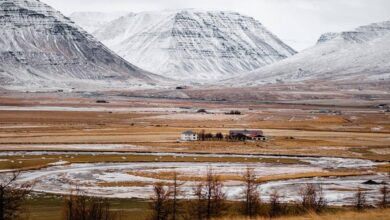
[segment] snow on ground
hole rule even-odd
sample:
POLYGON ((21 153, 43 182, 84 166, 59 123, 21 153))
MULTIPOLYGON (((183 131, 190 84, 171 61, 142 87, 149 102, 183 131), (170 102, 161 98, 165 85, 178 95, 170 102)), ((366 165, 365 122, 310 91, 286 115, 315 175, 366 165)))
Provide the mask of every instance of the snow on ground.
POLYGON ((92 176, 95 178, 99 181, 110 182, 145 182, 152 183, 156 181, 156 179, 143 177, 136 176, 125 173, 117 172, 106 172, 102 173, 97 173, 92 176))
POLYGON ((151 119, 156 119, 175 120, 192 120, 201 121, 205 120, 212 121, 233 120, 239 120, 246 116, 240 115, 235 115, 215 114, 208 114, 192 113, 187 113, 185 114, 173 114, 156 116, 148 117, 146 118, 151 119))
MULTIPOLYGON (((242 175, 248 167, 253 168, 257 176, 264 176, 290 174, 306 172, 320 172, 327 168, 369 168, 379 164, 368 160, 323 157, 319 158, 309 157, 298 158, 309 164, 296 164, 262 163, 260 159, 265 156, 246 155, 249 157, 259 157, 259 163, 213 163, 179 162, 119 163, 108 163, 74 164, 67 165, 63 162, 54 164, 55 166, 23 173, 20 181, 35 181, 34 191, 65 194, 77 185, 82 190, 91 195, 120 198, 149 198, 152 194, 152 184, 160 180, 148 177, 137 176, 133 173, 160 173, 176 171, 185 176, 204 176, 209 166, 218 175, 242 175), (145 184, 145 186, 107 187, 99 186, 99 183, 117 183, 119 182, 137 182, 145 184)), ((307 183, 321 183, 327 196, 328 201, 332 204, 340 205, 350 203, 353 194, 350 190, 359 187, 367 189, 370 201, 377 199, 378 190, 380 185, 362 185, 364 181, 371 179, 380 182, 387 177, 381 174, 369 176, 360 177, 326 178, 310 178, 295 180, 269 182, 261 186, 261 193, 266 200, 273 189, 277 189, 284 195, 283 199, 287 201, 297 199, 299 188, 307 183)), ((197 158, 204 156, 213 157, 239 157, 244 155, 193 154, 140 153, 139 155, 171 156, 175 157, 190 156, 197 158)), ((230 199, 240 199, 239 194, 242 189, 242 184, 237 181, 227 181, 225 189, 230 199)), ((182 189, 186 192, 191 192, 195 182, 190 181, 185 183, 182 189)), ((35 155, 40 152, 27 152, 35 155)), ((287 158, 285 157, 266 156, 276 158, 287 158)), ((125 155, 138 153, 126 153, 125 155)), ((13 153, 19 154, 24 152, 13 153)))
MULTIPOLYGON (((152 194, 152 184, 161 180, 153 178, 135 175, 139 172, 158 175, 162 173, 176 171, 181 175, 193 177, 205 175, 210 166, 217 175, 235 176, 242 175, 248 167, 253 168, 258 177, 309 172, 321 172, 330 169, 346 168, 361 169, 369 169, 379 164, 370 160, 323 157, 297 157, 275 156, 230 154, 157 153, 122 153, 123 156, 134 155, 150 155, 158 157, 166 156, 179 157, 191 157, 195 158, 206 157, 236 157, 259 158, 259 162, 253 163, 213 163, 183 162, 111 163, 69 164, 65 161, 54 162, 51 167, 26 172, 22 174, 20 182, 31 181, 35 182, 34 190, 40 192, 63 194, 67 193, 76 186, 90 195, 118 198, 149 198, 152 194), (262 158, 283 158, 298 159, 308 164, 261 163, 262 158), (114 186, 117 182, 136 183, 142 183, 141 185, 127 186, 114 186), (102 186, 101 183, 113 183, 113 186, 102 186)), ((337 205, 350 204, 355 189, 361 187, 367 190, 369 202, 378 199, 380 185, 365 185, 361 183, 371 179, 378 182, 388 180, 386 175, 378 174, 369 176, 353 177, 308 178, 295 180, 275 181, 263 184, 260 190, 264 199, 268 198, 271 191, 277 188, 283 196, 283 200, 289 201, 298 199, 299 189, 307 183, 317 183, 322 185, 328 201, 332 204, 337 205)), ((224 184, 229 198, 238 200, 242 187, 242 183, 238 181, 229 181, 224 184)), ((36 152, 1 152, 0 156, 11 155, 40 155, 44 156, 62 154, 67 152, 34 151, 36 152)), ((183 190, 187 193, 191 192, 195 183, 188 180, 183 186, 183 190)), ((119 154, 115 152, 73 152, 68 154, 119 154)))
POLYGON ((373 175, 353 177, 347 177, 339 178, 341 177, 318 178, 311 178, 292 180, 271 182, 261 185, 261 191, 265 198, 269 198, 269 192, 276 189, 284 196, 284 200, 292 200, 293 201, 299 199, 299 192, 302 186, 306 184, 319 184, 322 188, 327 200, 330 204, 337 205, 344 205, 346 204, 351 205, 353 201, 353 197, 359 187, 366 190, 368 202, 378 201, 380 197, 379 189, 383 186, 382 184, 368 185, 363 183, 368 180, 373 180, 379 183, 384 181, 388 181, 388 176, 384 174, 376 174, 378 175, 373 175))
POLYGON ((50 163, 49 165, 53 166, 57 166, 64 165, 68 164, 70 162, 64 161, 57 161, 59 162, 50 163))
POLYGON ((370 151, 376 154, 386 155, 390 155, 390 148, 384 148, 382 149, 371 149, 370 151))
POLYGON ((86 112, 103 112, 107 111, 118 112, 147 112, 151 113, 172 112, 192 112, 196 110, 177 108, 166 108, 162 107, 158 108, 132 107, 80 107, 58 106, 0 106, 0 110, 5 111, 63 111, 86 112))
MULTIPOLYGON (((302 157, 294 156, 283 156, 240 154, 215 154, 207 153, 209 154, 186 153, 162 153, 158 152, 154 153, 136 152, 125 152, 121 153, 113 151, 111 152, 90 152, 86 151, 80 152, 72 152, 58 151, 54 152, 44 151, 8 151, 4 152, 0 152, 0 156, 26 155, 56 155, 65 154, 70 155, 74 154, 76 155, 80 154, 103 155, 119 154, 125 156, 139 155, 161 157, 161 156, 184 157, 191 157, 195 158, 204 157, 231 158, 243 157, 248 158, 258 158, 260 163, 263 158, 286 159, 296 159, 308 163, 312 167, 317 167, 323 169, 338 169, 343 168, 366 169, 373 167, 381 163, 369 160, 361 159, 344 158, 324 157, 312 157, 306 156, 302 157)), ((117 145, 112 145, 43 145, 48 149, 52 149, 52 146, 58 147, 58 149, 73 149, 94 150, 94 146, 100 147, 105 146, 101 149, 106 149, 110 150, 121 149, 124 147, 138 149, 145 149, 141 146, 131 145, 117 145)), ((38 149, 40 145, 36 145, 38 149)))
POLYGON ((286 45, 279 39, 271 33, 259 22, 252 18, 234 12, 186 10, 175 10, 152 12, 143 12, 122 17, 102 26, 92 34, 125 59, 145 70, 167 77, 188 82, 204 83, 240 75, 244 72, 251 71, 263 66, 280 60, 295 54, 295 51, 286 45))
MULTIPOLYGON (((143 150, 150 149, 147 147, 134 145, 124 144, 108 144, 110 145, 104 144, 67 144, 43 145, 34 144, 30 145, 7 145, 7 148, 13 149, 17 149, 40 150, 76 150, 108 150, 143 150)), ((14 152, 8 152, 12 154, 14 152)))
MULTIPOLYGON (((248 166, 254 168, 255 173, 260 176, 264 176, 305 172, 321 171, 321 168, 304 165, 269 164, 261 163, 216 163, 212 164, 208 163, 165 163, 158 162, 154 163, 108 163, 86 164, 75 164, 60 166, 55 166, 39 170, 27 172, 22 174, 20 181, 35 181, 34 190, 39 192, 62 193, 67 193, 72 186, 77 186, 89 193, 94 194, 96 189, 99 194, 110 197, 115 197, 119 193, 111 187, 99 187, 97 184, 107 182, 111 183, 120 182, 141 182, 151 184, 160 180, 152 178, 132 175, 128 174, 130 172, 160 172, 175 171, 187 176, 204 176, 210 165, 215 173, 221 175, 242 175, 248 166)), ((115 187, 121 192, 125 189, 131 189, 134 187, 115 187)), ((151 195, 146 191, 140 198, 147 198, 151 195)), ((128 190, 125 197, 137 197, 137 195, 131 195, 128 190)), ((192 186, 192 182, 187 183, 192 186)), ((143 191, 148 189, 147 186, 143 191)))
MULTIPOLYGON (((124 164, 74 164, 66 166, 53 167, 37 171, 26 173, 22 175, 22 181, 37 181, 34 189, 35 191, 55 193, 67 193, 70 189, 76 185, 81 189, 92 195, 98 195, 108 197, 131 198, 149 198, 152 194, 152 183, 160 180, 126 174, 130 171, 146 171, 159 172, 175 170, 186 175, 196 176, 204 174, 210 164, 202 163, 128 163, 124 164), (146 186, 120 187, 100 187, 96 184, 103 182, 141 182, 146 184, 146 186)), ((363 182, 371 179, 380 182, 384 181, 387 176, 383 175, 372 175, 370 176, 336 178, 338 177, 324 178, 311 178, 295 180, 280 181, 270 182, 262 185, 260 189, 264 199, 267 199, 271 191, 276 189, 284 196, 283 200, 289 201, 298 199, 300 188, 308 183, 322 184, 327 200, 334 205, 350 204, 354 192, 349 191, 361 187, 367 190, 369 202, 379 198, 379 189, 380 185, 363 185, 363 182)), ((279 165, 277 166, 266 164, 257 163, 248 165, 255 169, 255 173, 260 176, 273 175, 277 174, 319 170, 321 169, 302 166, 288 165, 279 165)), ((239 174, 245 171, 247 164, 213 164, 212 167, 215 173, 223 175, 235 174, 239 174)), ((225 184, 225 189, 228 193, 230 199, 240 199, 239 193, 242 189, 242 183, 235 181, 230 181, 225 184)), ((186 182, 183 189, 187 193, 191 192, 195 182, 186 182)))

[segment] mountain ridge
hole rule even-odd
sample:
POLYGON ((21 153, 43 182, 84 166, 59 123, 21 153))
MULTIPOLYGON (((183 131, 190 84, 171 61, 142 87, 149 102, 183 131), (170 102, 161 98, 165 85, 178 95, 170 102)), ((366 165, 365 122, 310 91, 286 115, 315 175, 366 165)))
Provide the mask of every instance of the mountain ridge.
POLYGON ((241 15, 235 12, 193 10, 194 9, 145 12, 124 16, 115 20, 93 33, 98 39, 127 60, 147 70, 173 79, 196 82, 205 82, 242 74, 242 72, 250 71, 288 57, 296 53, 295 51, 266 29, 262 24, 251 17, 241 15))
POLYGON ((86 86, 93 88, 100 87, 113 88, 117 86, 124 87, 130 87, 157 83, 162 78, 147 72, 129 63, 99 42, 91 35, 77 26, 69 19, 51 7, 39 1, 33 0, 0 0, 0 33, 2 37, 0 41, 0 86, 21 89, 38 89, 56 87, 60 88, 64 87, 68 88, 86 86))
POLYGON ((69 15, 69 16, 76 24, 80 26, 87 31, 87 32, 92 33, 98 29, 102 26, 105 25, 110 22, 123 16, 131 14, 132 13, 127 11, 107 12, 100 12, 88 11, 82 12, 84 11, 80 12, 74 12, 69 15))
POLYGON ((237 80, 237 86, 258 85, 273 83, 278 83, 301 82, 309 80, 343 81, 357 84, 360 82, 374 82, 380 80, 390 80, 390 21, 385 21, 358 27, 354 30, 337 33, 325 33, 319 39, 316 45, 280 62, 261 68, 252 72, 237 80))

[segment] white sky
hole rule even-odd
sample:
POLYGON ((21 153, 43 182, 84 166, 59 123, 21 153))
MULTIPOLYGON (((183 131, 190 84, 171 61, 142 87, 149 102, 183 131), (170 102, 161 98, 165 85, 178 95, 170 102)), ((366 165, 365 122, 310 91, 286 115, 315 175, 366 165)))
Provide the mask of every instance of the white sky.
POLYGON ((322 33, 329 32, 336 32, 354 29, 355 27, 381 21, 390 20, 390 0, 41 0, 67 15, 77 11, 100 11, 104 12, 121 11, 138 12, 171 9, 193 8, 197 9, 224 10, 236 11, 242 14, 254 17, 262 23, 272 32, 278 36, 285 42, 297 50, 301 50, 314 44, 322 33))

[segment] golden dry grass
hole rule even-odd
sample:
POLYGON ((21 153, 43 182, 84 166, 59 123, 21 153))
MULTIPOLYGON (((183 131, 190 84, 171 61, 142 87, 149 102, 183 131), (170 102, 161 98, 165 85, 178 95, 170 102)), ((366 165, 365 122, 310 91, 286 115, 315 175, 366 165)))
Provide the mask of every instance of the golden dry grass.
MULTIPOLYGON (((340 177, 355 176, 366 175, 370 172, 354 171, 333 171, 329 172, 323 171, 325 172, 311 172, 291 174, 275 175, 261 177, 256 180, 260 183, 263 183, 273 181, 285 180, 306 178, 321 177, 340 177)), ((167 171, 158 172, 146 171, 132 171, 127 174, 131 175, 156 179, 163 180, 172 180, 175 172, 167 171)), ((190 176, 177 173, 177 179, 180 181, 203 181, 207 178, 203 176, 192 175, 190 176)), ((242 175, 219 175, 219 178, 223 181, 243 181, 242 175)))
MULTIPOLYGON (((0 148, 7 149, 14 149, 9 145, 41 144, 47 147, 51 144, 109 144, 116 143, 133 144, 147 146, 150 151, 193 152, 246 153, 254 153, 310 155, 337 156, 383 160, 390 161, 390 155, 373 153, 369 149, 386 148, 390 147, 390 114, 386 114, 368 107, 356 109, 351 107, 322 107, 302 105, 245 103, 238 105, 230 103, 196 102, 185 100, 165 100, 151 99, 146 101, 141 99, 114 100, 104 105, 97 105, 94 99, 82 98, 59 98, 45 97, 45 105, 52 106, 124 108, 133 107, 164 108, 185 107, 204 108, 223 112, 206 117, 222 118, 218 120, 200 120, 189 117, 176 117, 174 115, 186 115, 186 113, 180 113, 168 110, 163 112, 131 111, 118 112, 100 111, 95 112, 91 111, 0 111, 0 148), (271 137, 268 142, 250 143, 215 142, 187 143, 176 143, 181 131, 191 129, 197 131, 204 129, 208 132, 221 132, 226 133, 233 128, 250 128, 264 129, 266 135, 271 137), (237 108, 243 111, 243 115, 238 119, 224 117, 223 111, 233 110, 237 108), (342 111, 341 115, 319 113, 318 108, 336 109, 342 111), (373 131, 374 127, 381 129, 373 131)), ((16 106, 32 106, 39 105, 40 101, 39 97, 16 99, 18 98, 2 97, 0 103, 16 106)), ((187 116, 195 114, 188 113, 187 116)))
MULTIPOLYGON (((172 180, 174 175, 174 172, 166 171, 168 172, 154 172, 138 171, 134 171, 132 172, 128 172, 129 175, 132 175, 142 177, 152 178, 162 180, 172 180)), ((192 176, 185 175, 178 173, 177 176, 177 180, 182 181, 188 182, 195 181, 205 181, 207 177, 202 176, 190 175, 192 176)), ((234 180, 241 181, 242 177, 238 175, 218 175, 221 181, 225 181, 234 180)))
MULTIPOLYGON (((390 209, 376 209, 374 210, 370 210, 362 212, 349 211, 323 214, 320 215, 313 213, 302 216, 287 217, 273 218, 276 220, 390 220, 390 209)), ((248 218, 240 217, 239 217, 228 217, 219 219, 219 220, 251 220, 248 218)), ((264 218, 260 217, 258 218, 250 219, 253 220, 266 220, 270 218, 264 218)))
POLYGON ((368 172, 356 171, 330 171, 328 172, 311 172, 303 173, 291 174, 275 175, 262 177, 257 180, 260 184, 261 183, 272 181, 286 180, 295 179, 307 178, 320 177, 339 177, 358 176, 370 174, 368 172))
POLYGON ((7 156, 0 156, 0 170, 11 169, 21 169, 25 170, 32 169, 36 169, 48 166, 52 163, 63 161, 70 163, 92 163, 109 162, 113 163, 122 162, 200 162, 210 162, 217 163, 221 162, 238 163, 252 163, 256 162, 271 163, 300 164, 305 164, 298 159, 261 158, 261 161, 257 158, 243 157, 212 157, 200 156, 196 157, 184 156, 165 156, 141 155, 106 154, 108 155, 100 154, 59 154, 57 155, 29 155, 7 156))
POLYGON ((376 169, 377 173, 378 172, 390 173, 390 164, 380 164, 382 165, 378 165, 376 169))
POLYGON ((103 182, 96 184, 100 187, 144 187, 150 184, 143 182, 103 182))

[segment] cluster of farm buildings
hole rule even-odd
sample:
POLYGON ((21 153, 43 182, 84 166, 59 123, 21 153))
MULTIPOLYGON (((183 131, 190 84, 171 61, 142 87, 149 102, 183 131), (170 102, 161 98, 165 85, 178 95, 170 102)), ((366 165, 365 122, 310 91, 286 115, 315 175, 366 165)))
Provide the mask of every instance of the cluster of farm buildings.
MULTIPOLYGON (((231 130, 229 131, 229 135, 228 137, 232 139, 246 140, 255 141, 262 141, 266 140, 266 138, 262 130, 249 130, 245 129, 243 130, 231 130)), ((180 139, 183 141, 197 141, 201 138, 199 138, 199 134, 190 130, 183 132, 180 139)))

